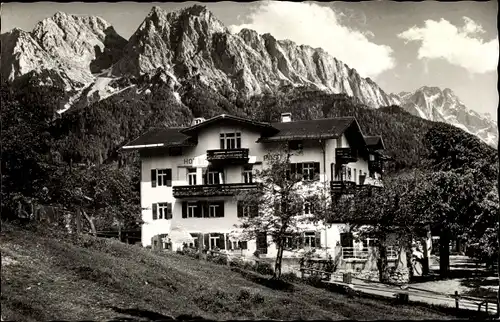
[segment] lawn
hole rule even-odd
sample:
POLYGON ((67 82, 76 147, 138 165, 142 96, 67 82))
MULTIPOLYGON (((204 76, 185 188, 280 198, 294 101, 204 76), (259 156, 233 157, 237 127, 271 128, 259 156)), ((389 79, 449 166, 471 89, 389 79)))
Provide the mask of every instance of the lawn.
POLYGON ((453 318, 432 309, 393 304, 373 299, 350 297, 299 283, 293 285, 293 289, 280 291, 269 288, 227 267, 171 253, 156 253, 138 246, 124 244, 114 240, 86 237, 74 241, 28 231, 2 227, 0 238, 0 247, 2 259, 1 282, 1 313, 4 320, 30 321, 53 320, 150 320, 197 317, 214 320, 246 319, 327 320, 355 319, 359 320, 398 319, 448 319, 453 318))

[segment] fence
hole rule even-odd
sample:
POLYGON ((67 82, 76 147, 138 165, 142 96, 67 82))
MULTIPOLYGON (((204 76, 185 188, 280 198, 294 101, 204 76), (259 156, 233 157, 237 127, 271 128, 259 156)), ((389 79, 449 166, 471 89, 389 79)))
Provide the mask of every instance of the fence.
MULTIPOLYGON (((368 259, 370 252, 376 251, 374 247, 365 247, 361 248, 353 247, 343 247, 341 248, 342 254, 342 259, 368 259)), ((386 250, 387 250, 387 258, 390 260, 397 259, 398 255, 396 249, 392 246, 388 246, 386 250)))

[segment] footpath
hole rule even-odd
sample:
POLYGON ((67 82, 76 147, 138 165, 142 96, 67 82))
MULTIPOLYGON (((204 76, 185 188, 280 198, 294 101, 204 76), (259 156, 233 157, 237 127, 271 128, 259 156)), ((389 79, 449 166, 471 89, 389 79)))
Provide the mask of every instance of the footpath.
MULTIPOLYGON (((352 277, 352 284, 345 284, 339 276, 332 276, 332 279, 326 283, 329 283, 344 286, 349 288, 357 292, 389 298, 396 298, 397 294, 408 294, 408 302, 423 303, 447 307, 456 308, 457 304, 456 298, 454 294, 445 294, 424 289, 418 288, 418 284, 415 285, 409 284, 405 290, 400 287, 388 285, 377 282, 367 281, 352 277)), ((496 302, 492 300, 488 302, 484 299, 458 295, 458 305, 459 309, 487 312, 491 315, 495 316, 497 312, 496 302)))

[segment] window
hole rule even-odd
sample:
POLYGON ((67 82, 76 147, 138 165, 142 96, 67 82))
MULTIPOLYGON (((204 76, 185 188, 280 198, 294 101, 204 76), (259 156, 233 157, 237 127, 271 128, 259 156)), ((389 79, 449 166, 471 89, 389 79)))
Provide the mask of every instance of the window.
POLYGON ((291 163, 290 166, 290 170, 287 171, 287 179, 291 180, 293 175, 301 175, 303 180, 307 180, 309 181, 313 180, 317 180, 319 179, 320 167, 320 163, 318 162, 310 162, 306 163, 291 163))
POLYGON ((202 207, 201 202, 197 201, 186 201, 182 203, 182 218, 201 218, 202 216, 202 207))
POLYGON ((305 232, 304 237, 304 246, 307 247, 314 247, 312 248, 318 247, 321 245, 317 244, 317 233, 315 232, 305 232))
POLYGON ((243 169, 242 176, 243 174, 243 183, 253 183, 253 177, 252 166, 245 166, 243 169))
POLYGON ((217 217, 217 215, 219 212, 218 207, 219 209, 219 205, 217 204, 210 204, 209 207, 209 217, 217 217))
POLYGON ((214 249, 217 248, 219 238, 221 237, 219 236, 214 234, 210 234, 209 241, 209 247, 210 249, 214 249))
POLYGON ((186 201, 182 203, 182 218, 205 218, 224 217, 224 201, 209 201, 211 202, 203 201, 186 201))
POLYGON ((196 170, 195 168, 191 168, 189 169, 188 170, 188 184, 191 185, 196 185, 196 170))
POLYGON ((305 201, 304 204, 304 215, 310 215, 314 212, 312 210, 312 206, 311 202, 307 201, 305 201))
POLYGON ((188 202, 187 209, 187 216, 188 218, 192 218, 196 217, 196 214, 198 206, 196 202, 188 202))
POLYGON ((254 217, 258 215, 258 206, 256 205, 246 205, 244 202, 240 201, 239 201, 237 205, 237 216, 240 217, 254 217))
POLYGON ((151 179, 152 187, 161 186, 172 186, 172 170, 170 169, 152 169, 151 172, 151 179))
POLYGON ((152 206, 153 220, 162 219, 172 219, 172 204, 170 203, 154 203, 152 206))
POLYGON ((231 248, 234 250, 244 250, 248 249, 247 241, 232 241, 231 244, 231 248))
POLYGON ((298 247, 297 237, 292 235, 290 235, 284 237, 284 248, 287 249, 297 249, 298 247))
POLYGON ((205 178, 206 184, 211 185, 223 184, 224 182, 224 177, 223 172, 215 169, 208 169, 206 173, 206 180, 205 178))
POLYGON ((353 172, 353 179, 355 183, 357 180, 357 171, 354 167, 353 172))
POLYGON ((363 248, 374 247, 378 246, 377 245, 378 240, 375 238, 367 238, 362 241, 363 245, 363 248))
POLYGON ((351 175, 351 168, 348 167, 347 170, 347 180, 350 181, 351 181, 352 176, 351 175))
POLYGON ((235 133, 221 133, 220 136, 220 148, 223 149, 236 149, 241 148, 241 133, 237 132, 235 133))

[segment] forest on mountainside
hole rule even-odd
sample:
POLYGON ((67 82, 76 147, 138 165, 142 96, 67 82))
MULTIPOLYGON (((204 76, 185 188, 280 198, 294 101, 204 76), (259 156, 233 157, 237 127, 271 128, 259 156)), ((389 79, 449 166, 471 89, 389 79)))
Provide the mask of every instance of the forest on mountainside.
POLYGON ((147 94, 133 88, 82 108, 67 111, 60 117, 55 112, 66 93, 56 87, 30 85, 15 87, 3 83, 1 87, 2 149, 2 218, 17 215, 19 202, 24 204, 35 203, 61 206, 71 210, 83 205, 87 212, 96 217, 96 221, 106 225, 113 221, 109 219, 110 214, 123 212, 121 220, 132 226, 139 222, 139 164, 136 153, 120 153, 120 147, 153 127, 189 125, 192 118, 201 116, 207 118, 223 113, 232 114, 269 122, 278 120, 281 112, 291 112, 294 120, 344 116, 355 116, 365 135, 382 135, 386 148, 386 153, 395 160, 387 164, 386 173, 415 169, 427 171, 442 171, 480 168, 485 180, 492 183, 496 178, 498 159, 496 151, 472 135, 450 125, 423 120, 404 111, 395 105, 371 110, 344 94, 329 94, 312 89, 284 87, 279 91, 246 98, 232 95, 225 97, 199 82, 183 83, 180 91, 181 101, 177 100, 171 88, 161 84, 157 85, 147 94), (113 195, 115 203, 107 204, 102 200, 113 195), (93 199, 82 204, 82 195, 93 199))

